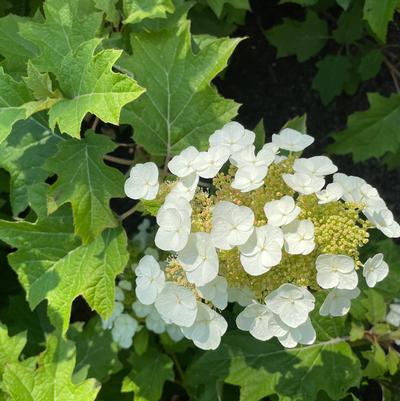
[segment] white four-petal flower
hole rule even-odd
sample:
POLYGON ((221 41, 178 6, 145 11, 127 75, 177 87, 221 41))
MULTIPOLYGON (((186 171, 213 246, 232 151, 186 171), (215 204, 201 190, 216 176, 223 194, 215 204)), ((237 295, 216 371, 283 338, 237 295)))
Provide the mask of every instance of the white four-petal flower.
POLYGON ((198 292, 202 298, 211 302, 215 306, 219 309, 222 310, 227 307, 228 299, 228 287, 227 280, 221 276, 217 276, 215 279, 203 286, 197 287, 198 292))
POLYGON ((294 161, 293 168, 296 173, 302 173, 307 174, 312 176, 323 177, 327 175, 334 174, 338 169, 328 157, 324 156, 316 156, 309 158, 299 158, 294 161))
POLYGON ((114 325, 111 332, 113 340, 120 345, 121 348, 129 348, 132 344, 133 340, 132 340, 135 333, 138 328, 138 322, 133 318, 129 314, 124 313, 115 318, 114 325))
POLYGON ((335 317, 342 316, 346 315, 350 309, 351 305, 351 300, 356 298, 360 295, 360 291, 357 287, 351 290, 343 289, 339 289, 335 288, 330 291, 322 304, 319 311, 321 316, 331 316, 335 317))
POLYGON ((179 177, 184 177, 194 173, 195 171, 194 162, 199 153, 199 152, 194 146, 190 146, 183 150, 179 155, 175 156, 169 161, 168 166, 169 170, 175 175, 179 177))
POLYGON ((156 246, 160 249, 167 250, 179 251, 184 248, 188 240, 191 228, 191 214, 192 210, 190 204, 186 199, 179 197, 165 202, 159 210, 157 214, 157 221, 159 228, 156 234, 155 241, 156 246))
POLYGON ((300 325, 294 328, 289 326, 282 322, 279 322, 279 318, 277 318, 278 324, 281 330, 285 333, 276 337, 283 346, 287 348, 291 348, 295 347, 298 343, 302 344, 307 345, 313 344, 316 338, 316 334, 315 330, 312 325, 310 318, 300 325))
POLYGON ((390 304, 389 309, 390 309, 389 312, 386 317, 386 321, 390 324, 396 327, 400 327, 400 304, 398 303, 392 303, 394 304, 390 304))
POLYGON ((151 200, 156 198, 158 192, 159 186, 158 178, 159 174, 157 165, 152 162, 148 162, 143 164, 137 164, 131 169, 129 178, 126 180, 124 188, 127 196, 132 199, 140 199, 151 200))
POLYGON ((232 188, 240 190, 242 192, 247 192, 252 191, 260 187, 264 184, 264 179, 267 173, 267 168, 263 167, 258 167, 247 165, 248 166, 241 167, 236 171, 235 177, 231 185, 232 188))
POLYGON ((364 213, 370 222, 374 224, 383 234, 390 238, 400 238, 400 225, 395 221, 392 213, 389 209, 385 208, 378 211, 372 211, 364 210, 364 213))
POLYGON ((269 271, 272 267, 277 265, 281 261, 282 255, 282 249, 284 241, 282 229, 269 225, 259 227, 256 227, 254 231, 246 243, 239 247, 240 253, 240 260, 246 272, 251 275, 256 276, 263 274, 269 271))
POLYGON ((216 278, 219 267, 219 259, 215 248, 212 244, 210 233, 201 232, 197 232, 191 234, 186 245, 182 250, 178 252, 178 259, 183 269, 185 270, 188 281, 195 284, 197 286, 203 286, 216 278))
POLYGON ((194 197, 199 180, 199 176, 195 173, 189 175, 178 180, 171 190, 168 195, 172 195, 174 198, 181 197, 185 199, 190 202, 194 197))
POLYGON ((226 124, 225 124, 223 128, 214 132, 209 138, 210 147, 223 146, 228 149, 230 154, 233 154, 253 144, 255 139, 255 135, 252 131, 247 130, 240 124, 236 122, 231 122, 226 124))
POLYGON ((138 299, 142 304, 149 305, 154 303, 156 298, 163 288, 165 284, 165 277, 164 273, 160 268, 159 264, 153 256, 147 255, 140 260, 138 265, 135 270, 136 278, 136 295, 138 299))
POLYGON ((249 208, 245 206, 239 206, 232 203, 231 202, 221 201, 214 208, 212 218, 212 224, 211 237, 214 245, 218 248, 226 250, 232 249, 233 247, 244 244, 248 239, 252 233, 254 228, 253 226, 255 218, 253 211, 249 208))
POLYGON ((283 227, 285 249, 287 253, 295 255, 300 255, 298 254, 306 255, 310 253, 314 250, 315 246, 314 237, 314 227, 313 223, 309 220, 296 220, 291 223, 283 227))
POLYGON ((219 314, 208 306, 202 303, 198 303, 196 319, 191 327, 183 327, 182 332, 186 338, 191 339, 196 346, 204 350, 214 350, 219 346, 222 336, 226 331, 228 326, 226 320, 219 314))
POLYGON ((384 260, 384 255, 381 253, 379 253, 370 258, 366 261, 363 267, 363 275, 365 278, 366 282, 369 287, 373 287, 379 282, 380 282, 386 278, 389 272, 389 268, 388 264, 384 260))
POLYGON ((281 149, 287 150, 293 152, 298 152, 303 150, 314 142, 314 138, 310 136, 290 128, 285 128, 278 133, 280 134, 272 134, 272 142, 276 145, 281 149))
POLYGON ((331 202, 338 201, 343 195, 343 190, 342 186, 338 183, 334 183, 327 184, 326 188, 316 193, 316 195, 318 199, 318 204, 326 204, 331 202))
POLYGON ((285 183, 291 188, 295 191, 301 194, 306 195, 312 194, 317 192, 321 190, 325 184, 325 179, 321 177, 309 175, 310 174, 298 173, 297 172, 293 174, 283 174, 282 177, 285 183))
POLYGON ((264 207, 264 211, 266 216, 268 220, 268 224, 279 227, 290 223, 300 214, 301 210, 295 203, 294 199, 290 196, 285 195, 278 200, 271 201, 266 203, 264 207))
POLYGON ((317 276, 317 281, 320 286, 325 289, 335 288, 351 290, 357 287, 358 281, 358 276, 355 267, 354 260, 350 257, 345 255, 327 254, 318 255, 316 262, 317 276))
POLYGON ((305 288, 288 283, 282 285, 277 289, 268 294, 265 300, 266 305, 273 313, 277 314, 284 324, 290 327, 294 328, 306 322, 309 312, 313 310, 315 305, 315 297, 305 288))
POLYGON ((182 327, 189 327, 194 323, 197 312, 197 305, 195 297, 190 289, 178 285, 172 282, 167 282, 155 302, 155 306, 158 312, 166 323, 172 323, 182 327))
POLYGON ((194 161, 194 165, 197 173, 200 177, 207 178, 211 178, 215 177, 222 167, 227 161, 229 158, 230 153, 227 147, 221 146, 210 147, 207 152, 200 152, 194 161))

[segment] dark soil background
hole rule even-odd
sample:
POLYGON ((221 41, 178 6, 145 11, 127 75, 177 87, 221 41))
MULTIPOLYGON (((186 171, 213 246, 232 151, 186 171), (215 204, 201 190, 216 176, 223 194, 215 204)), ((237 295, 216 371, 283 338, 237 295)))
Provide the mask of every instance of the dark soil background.
MULTIPOLYGON (((304 19, 304 9, 296 4, 278 5, 272 2, 263 0, 251 0, 252 13, 248 13, 245 26, 240 27, 234 35, 249 38, 241 42, 234 53, 224 78, 215 82, 222 95, 243 104, 239 112, 238 120, 251 130, 263 118, 268 139, 284 125, 287 121, 295 116, 307 113, 308 133, 317 139, 310 148, 309 155, 321 154, 329 143, 333 143, 330 134, 340 131, 346 127, 347 117, 354 112, 368 109, 367 92, 378 92, 386 96, 395 91, 394 85, 388 69, 384 66, 375 78, 361 84, 355 95, 338 97, 328 106, 323 106, 317 92, 312 89, 312 81, 316 73, 316 63, 320 57, 325 55, 324 49, 319 55, 304 63, 298 63, 294 56, 276 59, 276 50, 267 40, 264 34, 265 30, 281 23, 283 17, 304 19)), ((362 177, 377 188, 397 218, 400 219, 400 169, 390 171, 377 160, 371 159, 366 162, 354 164, 350 156, 331 156, 341 172, 362 177)), ((400 25, 398 20, 389 27, 388 43, 400 43, 400 25)), ((328 52, 334 50, 328 46, 328 52)))

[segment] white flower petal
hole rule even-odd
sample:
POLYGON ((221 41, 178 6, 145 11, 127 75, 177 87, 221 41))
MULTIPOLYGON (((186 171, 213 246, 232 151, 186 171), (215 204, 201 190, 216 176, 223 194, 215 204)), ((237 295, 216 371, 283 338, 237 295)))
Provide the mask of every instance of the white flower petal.
POLYGON ((218 276, 213 280, 204 286, 196 287, 201 297, 206 300, 211 301, 218 309, 222 310, 226 308, 228 301, 228 286, 227 281, 223 276, 218 276))
POLYGON ((297 255, 299 254, 306 255, 310 253, 314 250, 315 246, 314 237, 314 227, 313 223, 309 220, 296 220, 283 227, 284 238, 285 242, 285 249, 287 253, 297 255))
POLYGON ((198 302, 196 319, 191 327, 183 327, 182 332, 186 338, 191 339, 196 346, 204 350, 213 350, 219 347, 222 335, 227 331, 227 323, 223 317, 206 305, 198 302))
POLYGON ((210 147, 224 146, 228 149, 230 154, 233 154, 253 144, 255 139, 255 134, 252 132, 247 130, 240 124, 236 122, 230 122, 225 125, 222 129, 216 131, 209 137, 209 141, 210 147))
POLYGON ((334 288, 334 289, 330 291, 321 306, 319 311, 321 316, 331 316, 335 317, 342 316, 346 315, 350 309, 351 305, 351 300, 357 298, 361 291, 357 288, 350 290, 338 289, 334 288))
POLYGON ((389 272, 389 268, 388 264, 384 261, 382 252, 368 259, 365 263, 363 269, 363 274, 369 287, 373 287, 379 282, 385 279, 389 272))
POLYGON ((310 136, 290 128, 285 128, 278 134, 272 134, 272 143, 276 145, 281 149, 282 149, 294 152, 298 152, 303 150, 314 142, 314 138, 310 136))
POLYGON ((131 169, 130 173, 130 177, 126 180, 124 188, 127 196, 132 199, 140 199, 151 200, 156 198, 158 192, 159 186, 158 178, 159 174, 157 165, 152 162, 148 162, 143 164, 137 164, 131 169))
POLYGON ((305 195, 309 195, 318 192, 322 189, 325 184, 324 178, 296 172, 295 174, 283 174, 282 177, 286 184, 295 191, 301 194, 305 195))
POLYGON ((132 344, 132 339, 138 327, 138 322, 128 314, 121 314, 116 318, 114 322, 114 326, 111 331, 113 340, 120 345, 121 348, 129 348, 132 344))
POLYGON ((171 282, 167 282, 155 302, 155 306, 158 312, 166 323, 172 323, 184 327, 188 327, 192 325, 196 317, 197 310, 197 306, 195 298, 191 290, 171 282))
POLYGON ((200 152, 194 161, 194 165, 197 173, 200 177, 207 178, 211 178, 215 177, 226 162, 229 158, 230 153, 227 147, 221 146, 216 146, 211 148, 206 152, 200 152))
POLYGON ((178 155, 173 157, 168 163, 168 167, 171 173, 179 177, 184 177, 189 175, 195 172, 194 166, 194 161, 199 153, 197 149, 193 146, 189 146, 189 147, 185 149, 178 155))
POLYGON ((242 192, 248 192, 256 189, 260 187, 264 184, 264 179, 267 174, 268 168, 263 166, 259 167, 256 167, 252 165, 248 165, 243 167, 239 167, 235 175, 235 177, 231 185, 232 188, 240 190, 242 192))
POLYGON ((318 203, 321 204, 326 204, 328 203, 337 201, 342 198, 343 194, 343 190, 342 186, 338 183, 331 183, 326 186, 326 189, 316 193, 316 195, 319 199, 318 203))
POLYGON ((328 157, 324 156, 316 156, 307 159, 305 158, 300 158, 295 160, 293 166, 294 171, 298 173, 302 173, 307 174, 312 176, 316 176, 323 177, 327 175, 334 174, 338 169, 328 157))
POLYGON ((264 209, 265 214, 268 220, 268 224, 279 227, 290 223, 300 214, 301 210, 295 203, 294 199, 289 196, 283 196, 281 199, 268 202, 265 204, 264 209))

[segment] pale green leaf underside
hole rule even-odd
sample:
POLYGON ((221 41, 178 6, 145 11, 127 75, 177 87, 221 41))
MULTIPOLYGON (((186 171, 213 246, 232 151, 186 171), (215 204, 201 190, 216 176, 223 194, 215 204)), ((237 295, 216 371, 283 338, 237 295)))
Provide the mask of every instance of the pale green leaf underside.
POLYGON ((71 380, 72 374, 75 364, 75 348, 72 342, 59 339, 52 334, 47 341, 47 347, 45 352, 39 356, 36 369, 25 366, 21 363, 13 363, 6 366, 5 372, 3 377, 5 389, 14 401, 94 401, 100 388, 96 381, 92 379, 86 380, 79 384, 73 384, 71 380))
POLYGON ((226 66, 228 59, 241 39, 216 39, 198 40, 200 50, 193 55, 188 22, 184 22, 180 27, 159 32, 139 33, 132 36, 133 56, 123 58, 120 63, 124 69, 132 73, 139 84, 147 89, 146 93, 137 100, 124 108, 121 117, 121 122, 133 125, 135 140, 153 155, 173 154, 190 145, 205 149, 210 133, 232 119, 237 114, 238 104, 219 96, 215 89, 210 86, 210 81, 226 66))
POLYGON ((35 223, 0 221, 0 239, 19 250, 9 255, 9 262, 18 275, 20 281, 26 292, 31 308, 33 308, 44 299, 48 299, 48 311, 51 321, 55 327, 65 332, 69 323, 71 304, 78 295, 83 295, 91 308, 106 317, 111 314, 114 304, 114 279, 124 268, 128 259, 128 254, 126 248, 126 236, 123 230, 119 228, 106 230, 91 243, 87 246, 81 245, 77 237, 73 235, 72 217, 68 208, 63 207, 55 213, 35 223))
POLYGON ((175 9, 174 4, 172 0, 123 0, 123 10, 125 18, 123 22, 126 24, 130 23, 134 24, 140 22, 147 18, 155 19, 153 18, 162 18, 166 17, 167 13, 173 13, 175 9))
POLYGON ((328 148, 335 154, 343 154, 352 153, 354 160, 359 161, 365 160, 371 157, 381 157, 387 152, 396 152, 400 147, 400 134, 399 130, 400 122, 400 95, 395 94, 388 98, 375 93, 370 93, 368 96, 370 107, 368 110, 352 114, 348 120, 348 128, 334 136, 336 142, 328 148))
POLYGON ((89 131, 83 140, 72 139, 59 143, 58 150, 54 157, 47 162, 45 167, 49 172, 57 174, 57 180, 49 189, 49 211, 52 212, 67 202, 71 203, 73 211, 75 231, 83 239, 84 243, 88 243, 98 236, 105 228, 118 226, 118 222, 109 205, 110 199, 114 197, 124 197, 123 187, 124 179, 122 174, 116 169, 105 165, 103 159, 103 155, 112 151, 115 147, 111 140, 102 135, 97 135, 89 131))

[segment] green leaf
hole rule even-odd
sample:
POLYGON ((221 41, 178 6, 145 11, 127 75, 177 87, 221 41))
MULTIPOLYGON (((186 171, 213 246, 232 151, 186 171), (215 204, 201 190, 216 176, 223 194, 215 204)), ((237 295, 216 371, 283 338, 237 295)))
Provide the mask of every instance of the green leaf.
POLYGON ((372 157, 381 157, 387 152, 396 152, 400 147, 400 133, 398 128, 400 125, 400 95, 394 94, 388 98, 376 93, 369 93, 368 97, 370 108, 365 111, 353 113, 348 120, 348 128, 341 132, 334 135, 335 143, 327 148, 329 151, 336 154, 346 154, 351 153, 355 162, 366 160, 372 157))
POLYGON ((0 67, 0 143, 4 141, 11 131, 14 124, 18 121, 27 118, 35 110, 33 110, 35 103, 31 93, 30 92, 23 82, 17 82, 0 67))
POLYGON ((298 62, 304 62, 319 52, 324 47, 328 37, 328 26, 326 22, 318 17, 316 13, 308 10, 304 21, 300 21, 284 18, 283 24, 275 26, 264 33, 270 43, 278 49, 277 57, 284 57, 292 55, 296 55, 298 62))
POLYGON ((141 355, 145 353, 148 348, 149 342, 149 333, 147 329, 143 327, 134 337, 133 339, 133 343, 134 349, 136 354, 141 355))
POLYGON ((296 116, 285 123, 285 125, 281 128, 291 128, 296 130, 304 134, 308 133, 307 132, 307 114, 304 114, 300 116, 296 116))
POLYGON ((0 323, 0 379, 3 374, 4 370, 8 364, 12 363, 17 362, 22 351, 26 343, 26 333, 20 333, 12 337, 9 337, 7 327, 0 323))
POLYGON ((317 0, 280 0, 279 3, 279 4, 292 3, 298 4, 304 6, 310 6, 314 5, 319 1, 317 0))
POLYGON ((373 289, 369 289, 365 291, 367 297, 359 300, 366 310, 366 317, 369 322, 376 323, 383 321, 385 321, 386 313, 386 306, 384 298, 379 292, 373 289))
MULTIPOLYGON (((102 12, 95 12, 94 5, 92 0, 46 0, 43 7, 45 17, 44 22, 38 22, 31 20, 19 24, 21 36, 35 45, 40 50, 40 54, 32 60, 39 70, 43 72, 50 72, 57 74, 63 67, 63 58, 78 48, 81 44, 94 38, 101 25, 102 19, 102 12)), ((73 76, 69 78, 73 81, 73 76)))
POLYGON ((129 257, 126 249, 127 243, 125 232, 119 228, 106 230, 91 243, 87 246, 81 245, 79 239, 73 235, 72 217, 69 209, 64 207, 55 213, 34 223, 21 221, 17 222, 0 221, 0 239, 19 250, 10 254, 8 258, 26 292, 30 307, 33 308, 44 299, 48 299, 48 314, 53 325, 64 333, 67 329, 71 311, 71 304, 76 297, 83 295, 90 307, 106 318, 111 315, 114 305, 114 296, 115 278, 125 267, 129 257))
POLYGON ((388 352, 386 356, 386 360, 389 373, 392 375, 396 374, 398 372, 400 363, 400 355, 394 348, 390 347, 389 346, 388 352))
POLYGON ((13 401, 90 401, 94 401, 100 388, 98 384, 92 379, 87 380, 79 384, 72 384, 71 377, 75 363, 75 350, 72 342, 62 340, 53 335, 48 338, 46 351, 38 357, 38 366, 35 370, 25 366, 21 363, 13 363, 6 366, 3 378, 5 388, 13 401))
POLYGON ((111 140, 105 136, 96 134, 89 130, 83 140, 70 139, 58 143, 58 151, 45 165, 47 170, 57 174, 57 180, 49 189, 49 212, 51 213, 67 202, 71 203, 74 217, 75 232, 82 238, 84 243, 89 243, 99 235, 106 227, 116 227, 119 223, 109 205, 110 199, 114 197, 124 197, 124 179, 122 174, 115 168, 105 165, 103 155, 114 150, 115 146, 111 140))
POLYGON ((36 44, 41 51, 41 55, 31 60, 40 72, 53 73, 57 79, 63 99, 57 102, 49 111, 49 123, 52 130, 57 124, 61 132, 65 132, 72 136, 79 138, 82 119, 90 112, 105 122, 118 124, 121 108, 142 94, 144 90, 138 86, 134 80, 122 74, 114 73, 111 69, 123 51, 107 49, 94 53, 102 40, 94 38, 102 19, 102 13, 94 12, 94 6, 92 1, 75 0, 47 0, 44 9, 46 18, 44 23, 28 22, 20 25, 21 34, 26 38, 36 44))
POLYGON ((225 6, 228 5, 235 9, 242 10, 250 10, 250 7, 249 0, 207 0, 207 3, 213 11, 218 18, 221 18, 224 10, 225 6))
POLYGON ((347 57, 339 55, 328 55, 317 63, 318 71, 314 78, 312 86, 314 90, 318 90, 320 94, 322 102, 325 105, 329 104, 336 96, 340 95, 343 90, 345 83, 349 80, 351 64, 347 57))
POLYGON ((347 10, 351 2, 351 0, 336 0, 337 4, 338 4, 345 10, 347 10))
POLYGON ((123 10, 126 17, 123 22, 125 24, 132 23, 132 24, 140 22, 147 18, 155 19, 153 18, 165 18, 167 15, 167 13, 173 13, 175 9, 174 5, 172 0, 123 0, 123 10))
POLYGON ((49 174, 43 166, 46 160, 53 155, 56 148, 57 143, 64 140, 60 135, 52 134, 47 125, 47 120, 40 115, 16 123, 10 135, 0 146, 0 152, 2 156, 0 159, 0 166, 9 172, 11 176, 10 185, 10 199, 14 216, 16 216, 23 211, 29 206, 33 208, 38 215, 47 215, 47 195, 48 185, 44 182, 49 174))
POLYGON ((204 149, 207 145, 209 135, 229 121, 237 114, 238 106, 235 102, 222 98, 210 84, 211 80, 224 69, 231 54, 241 39, 221 39, 209 38, 203 41, 198 41, 199 51, 193 55, 188 21, 179 27, 159 32, 145 32, 132 35, 132 44, 134 56, 124 58, 122 64, 126 70, 132 72, 139 84, 147 88, 147 92, 136 102, 129 105, 123 109, 121 118, 123 123, 131 124, 135 127, 134 136, 137 143, 143 146, 153 156, 158 155, 175 154, 189 145, 204 149))
POLYGON ((120 16, 119 11, 116 6, 119 0, 94 0, 95 2, 95 7, 105 13, 105 19, 110 22, 115 26, 119 26, 118 25, 120 21, 120 16))
POLYGON ((256 151, 258 151, 262 148, 265 143, 266 138, 266 134, 265 130, 264 123, 263 119, 262 118, 253 130, 254 134, 255 132, 255 140, 254 144, 256 149, 256 151))
POLYGON ((355 41, 361 38, 363 33, 362 16, 362 10, 360 5, 357 2, 350 10, 342 13, 338 19, 337 24, 337 29, 333 31, 333 36, 336 41, 341 44, 350 44, 355 41))
POLYGON ((57 76, 64 98, 54 105, 49 112, 49 119, 50 127, 54 129, 55 125, 59 126, 61 132, 65 132, 72 136, 79 138, 80 134, 81 122, 87 113, 95 114, 102 121, 118 125, 121 110, 124 105, 134 100, 143 93, 144 89, 138 86, 134 80, 122 74, 112 72, 112 67, 121 54, 121 50, 104 50, 94 54, 96 48, 100 42, 97 38, 84 43, 74 52, 64 57, 57 76))
POLYGON ((29 41, 22 37, 19 33, 19 24, 26 22, 28 18, 10 14, 0 19, 0 53, 4 58, 1 64, 8 73, 19 76, 25 75, 27 61, 37 55, 37 48, 29 41))
POLYGON ((125 377, 122 386, 122 392, 134 392, 134 401, 160 401, 162 392, 165 381, 174 379, 173 364, 172 360, 166 355, 159 350, 151 347, 145 354, 139 356, 139 355, 134 354, 131 359, 132 365, 133 367, 129 374, 125 377))
POLYGON ((371 346, 371 350, 362 352, 362 356, 368 361, 367 365, 363 371, 363 375, 369 378, 374 379, 379 377, 384 376, 387 370, 387 366, 386 357, 385 353, 381 346, 376 342, 371 346))
POLYGON ((366 0, 364 5, 363 14, 364 19, 368 22, 372 30, 381 41, 385 43, 386 37, 388 23, 393 19, 394 12, 396 8, 397 4, 397 0, 366 0))
POLYGON ((376 76, 379 72, 382 64, 384 60, 384 58, 380 49, 373 49, 368 52, 362 56, 360 63, 358 67, 358 71, 360 75, 362 80, 367 80, 372 78, 376 76))
POLYGON ((276 395, 279 400, 299 400, 315 401, 319 391, 325 391, 331 399, 338 400, 345 396, 349 388, 359 384, 361 377, 360 363, 348 344, 341 338, 334 339, 308 346, 285 349, 276 341, 261 342, 252 338, 246 333, 233 332, 224 336, 221 346, 215 351, 207 352, 199 357, 189 366, 185 378, 188 386, 195 386, 201 383, 213 382, 217 379, 223 379, 227 383, 240 386, 240 401, 257 401, 270 395, 276 395))
POLYGON ((122 366, 118 358, 118 353, 119 349, 116 343, 113 342, 111 330, 103 330, 100 319, 96 317, 91 319, 84 327, 82 323, 75 323, 69 327, 68 338, 74 341, 76 348, 76 364, 74 372, 74 378, 79 377, 85 378, 88 377, 95 378, 100 381, 108 376, 121 370, 122 366))

